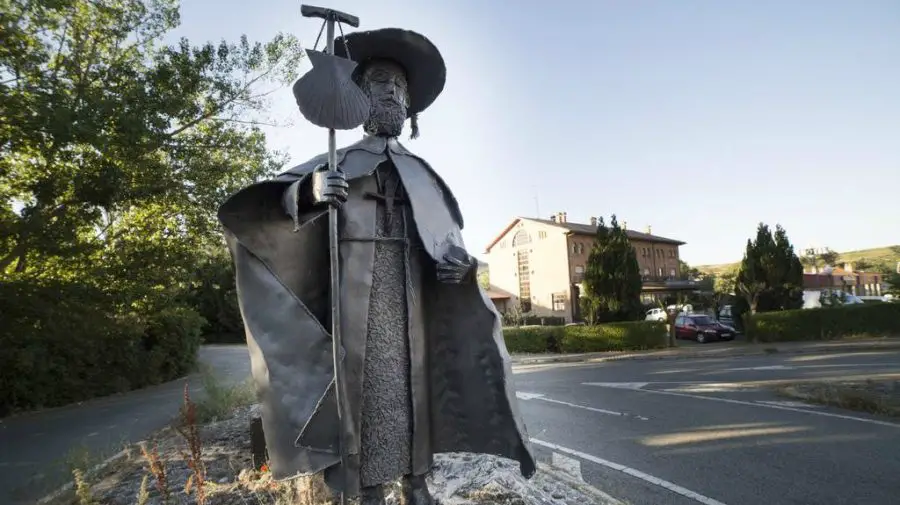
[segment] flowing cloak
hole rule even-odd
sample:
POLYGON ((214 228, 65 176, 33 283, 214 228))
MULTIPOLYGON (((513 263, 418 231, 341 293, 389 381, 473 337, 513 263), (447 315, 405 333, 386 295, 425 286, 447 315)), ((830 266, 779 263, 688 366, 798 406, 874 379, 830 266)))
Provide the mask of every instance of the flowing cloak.
POLYGON ((334 391, 330 311, 330 274, 327 210, 298 205, 298 196, 309 190, 309 173, 327 163, 325 154, 289 170, 274 179, 249 186, 230 197, 218 211, 235 265, 238 296, 245 327, 254 381, 262 404, 262 420, 273 477, 281 479, 323 471, 333 487, 355 496, 359 488, 360 420, 366 329, 373 270, 374 242, 353 237, 373 237, 375 229, 375 201, 362 198, 371 174, 381 162, 392 161, 402 181, 423 250, 422 285, 407 285, 410 313, 410 332, 410 383, 412 402, 412 473, 425 474, 431 466, 433 453, 469 452, 493 454, 519 461, 522 474, 531 478, 536 467, 514 393, 509 356, 502 337, 500 316, 478 283, 446 284, 436 280, 435 266, 451 245, 464 246, 461 236, 462 218, 456 200, 445 184, 424 160, 412 154, 394 139, 367 136, 359 142, 337 152, 337 161, 350 183, 348 200, 341 210, 341 298, 345 379, 344 426, 339 426, 334 391), (340 429, 347 430, 348 483, 335 480, 341 459, 337 449, 340 429))

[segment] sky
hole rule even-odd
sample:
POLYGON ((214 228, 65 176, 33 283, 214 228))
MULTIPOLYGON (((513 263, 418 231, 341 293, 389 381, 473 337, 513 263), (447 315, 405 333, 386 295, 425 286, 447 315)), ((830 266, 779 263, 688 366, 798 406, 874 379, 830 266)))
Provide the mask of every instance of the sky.
MULTIPOLYGON (((900 244, 900 9, 897 0, 717 1, 713 0, 477 1, 469 0, 318 0, 314 3, 360 16, 362 30, 397 26, 424 34, 440 49, 448 68, 445 91, 420 117, 421 138, 401 142, 433 165, 455 193, 465 217, 463 236, 470 253, 480 257, 488 243, 516 216, 545 217, 565 210, 569 221, 588 222, 591 216, 617 216, 628 228, 682 240, 681 258, 693 265, 738 261, 758 222, 783 225, 796 248, 827 247, 840 251, 900 244)), ((263 42, 283 31, 297 35, 306 48, 313 45, 321 22, 300 16, 300 1, 182 0, 182 26, 171 35, 188 37, 192 42, 236 40, 243 34, 263 42)), ((291 167, 327 150, 326 132, 303 121, 287 86, 272 100, 273 109, 294 124, 267 130, 270 147, 290 153, 291 167)), ((361 129, 338 133, 339 146, 356 142, 363 133, 361 129)))

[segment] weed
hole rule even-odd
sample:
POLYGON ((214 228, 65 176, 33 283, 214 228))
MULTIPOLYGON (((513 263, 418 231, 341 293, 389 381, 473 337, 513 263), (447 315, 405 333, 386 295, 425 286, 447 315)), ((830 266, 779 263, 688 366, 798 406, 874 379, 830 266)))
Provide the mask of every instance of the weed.
POLYGON ((879 381, 866 380, 862 382, 850 383, 815 383, 788 385, 777 388, 777 392, 785 396, 802 399, 815 403, 875 414, 900 417, 900 399, 896 393, 884 391, 879 381))
POLYGON ((203 367, 200 372, 200 376, 205 395, 204 399, 195 404, 197 422, 204 423, 225 417, 237 408, 249 405, 256 401, 256 394, 250 379, 236 385, 229 386, 222 383, 209 367, 203 367))
POLYGON ((83 471, 79 469, 73 470, 75 492, 78 505, 96 505, 97 502, 94 500, 92 495, 90 485, 86 482, 83 471))
POLYGON ((144 457, 150 466, 149 471, 155 477, 156 483, 156 487, 161 496, 164 505, 169 505, 171 502, 171 494, 168 482, 166 468, 159 455, 158 444, 154 444, 152 450, 148 450, 146 444, 141 444, 140 448, 144 457))
POLYGON ((149 501, 149 492, 147 487, 149 475, 144 475, 142 479, 141 483, 137 497, 137 505, 146 505, 149 501))
POLYGON ((202 505, 206 503, 205 483, 206 477, 206 469, 202 459, 202 443, 200 437, 197 419, 197 410, 195 404, 191 401, 187 384, 184 386, 184 402, 180 414, 180 423, 175 430, 183 437, 188 447, 188 452, 182 452, 182 456, 192 473, 185 485, 185 493, 189 494, 194 488, 197 504, 202 505))

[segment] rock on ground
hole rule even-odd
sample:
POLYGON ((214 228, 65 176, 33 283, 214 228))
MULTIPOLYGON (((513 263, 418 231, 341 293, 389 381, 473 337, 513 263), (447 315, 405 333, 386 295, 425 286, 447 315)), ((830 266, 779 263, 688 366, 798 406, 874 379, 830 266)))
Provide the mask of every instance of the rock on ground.
MULTIPOLYGON (((598 504, 611 505, 620 503, 596 489, 543 465, 530 481, 519 474, 518 462, 489 455, 462 453, 436 454, 433 471, 428 480, 433 494, 441 505, 575 505, 598 504)), ((258 406, 237 409, 230 418, 198 427, 206 475, 204 488, 207 505, 325 505, 337 502, 319 476, 304 477, 276 482, 265 469, 253 468, 251 458, 249 424, 258 406)), ((104 468, 86 476, 84 489, 98 505, 192 505, 197 503, 197 482, 188 464, 190 449, 183 436, 173 429, 167 427, 144 445, 151 452, 155 447, 165 468, 165 486, 161 486, 150 470, 150 464, 136 445, 104 468), (163 490, 168 490, 169 499, 165 500, 163 490)), ((55 505, 74 505, 79 503, 73 491, 50 501, 55 505)), ((389 505, 400 505, 398 498, 399 484, 387 492, 389 505)))

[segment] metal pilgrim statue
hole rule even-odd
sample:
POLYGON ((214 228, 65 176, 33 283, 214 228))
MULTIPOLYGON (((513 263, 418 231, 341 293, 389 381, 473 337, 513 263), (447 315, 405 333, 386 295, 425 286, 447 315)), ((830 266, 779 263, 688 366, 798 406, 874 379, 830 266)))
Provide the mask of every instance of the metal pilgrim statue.
POLYGON ((518 408, 498 312, 476 282, 477 261, 465 249, 460 232, 464 222, 453 194, 429 164, 399 143, 405 120, 411 119, 413 138, 418 134, 417 115, 431 105, 443 89, 447 72, 440 52, 429 40, 416 32, 390 28, 331 37, 335 21, 359 25, 351 15, 304 5, 304 15, 325 18, 330 42, 326 54, 317 53, 314 69, 293 88, 303 115, 324 127, 350 129, 364 117, 365 137, 351 146, 335 151, 333 130, 329 131, 330 151, 289 170, 274 179, 249 186, 230 197, 218 211, 236 268, 238 292, 252 363, 252 373, 262 404, 262 419, 271 470, 276 480, 323 472, 327 483, 345 498, 359 496, 363 504, 384 504, 384 487, 400 479, 404 502, 413 505, 434 503, 425 482, 435 452, 471 452, 493 454, 519 461, 522 474, 529 478, 537 469, 518 408), (366 95, 362 100, 352 87, 324 93, 317 86, 346 86, 346 75, 366 95), (368 114, 358 115, 359 106, 369 106, 368 114))

